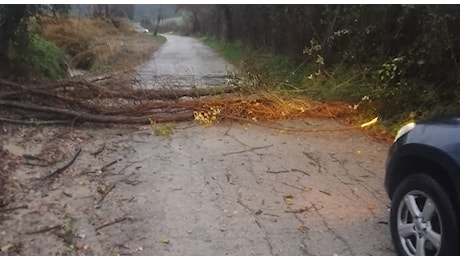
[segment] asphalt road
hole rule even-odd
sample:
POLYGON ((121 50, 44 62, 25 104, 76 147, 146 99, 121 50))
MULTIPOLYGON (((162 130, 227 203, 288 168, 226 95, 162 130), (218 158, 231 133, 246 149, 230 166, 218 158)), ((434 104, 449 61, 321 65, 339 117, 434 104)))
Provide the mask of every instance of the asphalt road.
MULTIPOLYGON (((132 147, 133 151, 126 161, 130 162, 143 161, 130 166, 129 171, 135 172, 131 180, 142 182, 135 186, 123 185, 112 194, 118 199, 106 205, 106 214, 119 215, 121 211, 130 212, 136 221, 109 230, 101 241, 110 240, 125 244, 130 248, 143 247, 142 255, 382 255, 393 254, 387 222, 389 202, 383 189, 383 167, 388 146, 375 141, 359 132, 300 134, 287 134, 257 126, 238 125, 216 125, 210 128, 177 126, 178 130, 169 138, 154 137, 147 132, 119 137, 116 141, 132 147), (133 198, 132 203, 118 203, 133 198), (162 239, 167 239, 169 243, 162 243, 162 239), (137 166, 143 166, 137 170, 132 170, 137 166)), ((290 126, 319 128, 340 127, 335 121, 308 121, 284 122, 290 126)), ((111 154, 113 159, 122 158, 126 153, 111 154)), ((112 171, 117 172, 125 165, 121 164, 112 171)))
POLYGON ((167 38, 167 42, 156 52, 151 60, 138 68, 137 72, 145 87, 149 88, 198 87, 206 87, 226 84, 226 76, 234 71, 234 67, 198 40, 194 38, 174 35, 162 35, 167 38))
MULTIPOLYGON (((49 175, 50 169, 25 163, 12 175, 15 182, 13 193, 16 201, 8 207, 27 205, 25 209, 21 208, 4 215, 0 230, 0 245, 20 243, 26 255, 72 254, 87 255, 333 255, 394 255, 387 222, 389 201, 383 188, 384 166, 388 145, 378 142, 358 131, 305 133, 294 134, 254 125, 220 123, 207 128, 193 122, 173 125, 173 133, 166 137, 156 136, 151 129, 116 128, 98 129, 73 129, 70 136, 55 138, 70 131, 65 128, 56 133, 56 128, 25 129, 9 131, 4 147, 18 155, 26 154, 39 156, 44 153, 65 158, 70 158, 78 146, 83 149, 76 161, 55 180, 48 184, 37 185, 37 177, 49 175), (29 235, 34 232, 58 225, 71 226, 71 242, 62 238, 60 229, 29 235), (24 136, 30 136, 32 141, 24 142, 24 136)), ((313 129, 341 127, 338 122, 331 120, 282 121, 284 125, 313 129)))

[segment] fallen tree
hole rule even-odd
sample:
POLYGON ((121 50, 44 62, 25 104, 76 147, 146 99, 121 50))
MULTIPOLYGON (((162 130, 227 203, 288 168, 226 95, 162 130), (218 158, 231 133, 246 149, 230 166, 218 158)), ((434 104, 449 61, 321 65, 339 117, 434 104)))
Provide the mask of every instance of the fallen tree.
POLYGON ((8 108, 7 114, 0 118, 2 122, 29 124, 58 124, 66 122, 87 122, 125 124, 146 124, 152 121, 159 122, 166 122, 192 120, 194 109, 200 108, 195 101, 200 97, 233 92, 235 88, 228 87, 210 88, 176 89, 144 89, 132 86, 135 82, 129 77, 110 75, 92 80, 80 79, 63 81, 57 84, 43 85, 27 85, 0 79, 0 107, 8 108), (185 97, 189 97, 187 99, 180 101, 185 97))
POLYGON ((341 117, 357 112, 343 102, 323 104, 323 103, 272 92, 260 92, 256 94, 244 95, 238 93, 239 87, 202 88, 172 89, 144 89, 136 86, 134 79, 124 74, 102 76, 94 79, 81 79, 68 80, 55 84, 45 84, 37 85, 16 83, 0 78, 0 107, 7 108, 0 110, 0 121, 12 123, 36 125, 90 122, 97 123, 132 124, 148 124, 152 122, 172 122, 194 120, 206 123, 221 119, 237 120, 256 123, 260 121, 306 117, 327 118, 334 118, 341 117))

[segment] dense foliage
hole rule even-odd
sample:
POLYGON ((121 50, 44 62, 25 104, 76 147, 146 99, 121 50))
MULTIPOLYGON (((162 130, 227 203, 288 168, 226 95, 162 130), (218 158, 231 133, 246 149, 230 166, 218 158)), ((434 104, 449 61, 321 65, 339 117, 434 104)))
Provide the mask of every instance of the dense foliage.
POLYGON ((460 85, 460 69, 459 65, 460 49, 460 5, 225 5, 189 6, 185 5, 180 7, 189 11, 189 17, 192 32, 219 38, 228 42, 240 41, 254 50, 262 49, 289 56, 300 63, 306 60, 315 65, 315 72, 303 75, 311 80, 302 81, 305 88, 314 81, 346 68, 348 73, 353 73, 360 76, 350 75, 356 87, 349 84, 349 89, 340 93, 354 95, 354 99, 367 95, 381 103, 381 112, 384 117, 403 111, 408 115, 421 117, 459 112, 460 85))
MULTIPOLYGON (((97 55, 90 48, 90 43, 93 39, 101 36, 102 32, 107 31, 113 33, 119 32, 134 33, 128 20, 121 17, 133 17, 134 5, 87 5, 86 11, 93 19, 89 22, 75 22, 67 17, 71 10, 71 5, 52 5, 40 4, 12 5, 0 4, 0 64, 0 77, 7 77, 25 81, 35 80, 42 81, 52 81, 61 79, 67 75, 68 65, 81 69, 90 69, 97 55)), ((78 15, 82 14, 83 10, 78 9, 78 15)))
POLYGON ((63 54, 57 47, 40 36, 40 29, 38 24, 40 16, 47 14, 53 16, 68 12, 69 9, 67 5, 41 5, 37 4, 23 5, 16 5, 0 4, 0 61, 2 68, 0 72, 2 76, 7 75, 20 75, 26 78, 35 78, 39 79, 53 77, 56 79, 61 78, 65 73, 65 63, 63 54))

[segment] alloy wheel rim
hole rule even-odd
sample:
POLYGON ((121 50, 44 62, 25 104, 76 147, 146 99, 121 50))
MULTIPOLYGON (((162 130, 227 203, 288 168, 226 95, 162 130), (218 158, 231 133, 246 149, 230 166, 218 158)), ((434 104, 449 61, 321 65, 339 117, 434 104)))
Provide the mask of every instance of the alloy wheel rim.
POLYGON ((397 230, 402 247, 407 255, 438 255, 441 247, 442 227, 441 217, 438 208, 430 196, 421 191, 416 190, 408 193, 404 196, 399 206, 397 216, 397 230))

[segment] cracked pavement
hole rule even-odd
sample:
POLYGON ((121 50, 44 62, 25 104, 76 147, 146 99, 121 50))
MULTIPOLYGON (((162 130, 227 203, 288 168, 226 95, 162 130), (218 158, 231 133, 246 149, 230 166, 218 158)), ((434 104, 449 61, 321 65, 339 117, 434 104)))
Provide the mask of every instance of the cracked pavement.
MULTIPOLYGON (((67 152, 82 146, 82 152, 73 165, 58 178, 50 189, 37 201, 38 190, 34 192, 25 188, 32 179, 30 172, 40 175, 46 173, 24 164, 14 175, 21 188, 16 190, 17 200, 11 206, 27 203, 30 207, 6 214, 0 228, 2 244, 20 239, 26 254, 61 254, 64 249, 71 248, 71 254, 90 255, 356 255, 394 255, 387 222, 389 201, 383 188, 384 166, 388 145, 374 140, 360 131, 301 133, 286 133, 255 125, 231 123, 219 123, 207 128, 192 122, 172 125, 174 133, 168 137, 154 136, 152 129, 117 128, 73 130, 74 141, 67 140, 67 152), (24 230, 33 226, 64 222, 70 217, 75 219, 75 239, 87 247, 82 249, 63 244, 62 239, 52 231, 44 234, 26 235, 24 230), (102 184, 115 187, 101 199, 97 186, 102 184), (102 145, 106 148, 96 156, 90 155, 102 145), (122 223, 109 223, 122 218, 122 223), (44 205, 54 204, 43 211, 44 205), (115 160, 114 164, 100 170, 115 160), (100 228, 103 223, 111 225, 100 228)), ((305 120, 276 122, 290 127, 315 128, 342 127, 336 120, 305 120)), ((53 137, 52 132, 44 128, 35 137, 37 144, 36 152, 53 137)), ((6 147, 21 147, 11 137, 6 147)))

